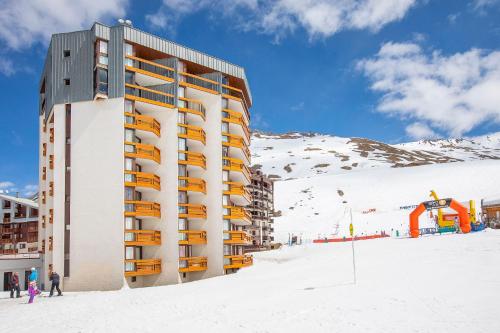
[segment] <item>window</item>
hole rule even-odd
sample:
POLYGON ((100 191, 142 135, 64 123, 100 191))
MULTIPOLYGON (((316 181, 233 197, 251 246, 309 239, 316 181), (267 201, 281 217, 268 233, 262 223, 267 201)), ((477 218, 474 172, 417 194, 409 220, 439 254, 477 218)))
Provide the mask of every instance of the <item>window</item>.
POLYGON ((64 58, 66 58, 70 57, 70 50, 64 50, 63 53, 64 58))
POLYGON ((98 94, 98 93, 107 95, 108 93, 108 73, 107 69, 99 68, 97 68, 95 72, 95 93, 98 94))
POLYGON ((64 80, 63 78, 64 84, 65 86, 69 86, 70 84, 70 79, 69 78, 65 78, 64 80))

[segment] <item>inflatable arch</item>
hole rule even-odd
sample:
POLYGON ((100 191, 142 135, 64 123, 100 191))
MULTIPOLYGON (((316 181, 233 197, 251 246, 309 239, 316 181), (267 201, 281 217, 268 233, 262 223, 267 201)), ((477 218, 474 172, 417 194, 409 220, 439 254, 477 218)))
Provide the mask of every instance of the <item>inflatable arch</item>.
POLYGON ((419 222, 418 220, 420 215, 427 210, 449 207, 457 212, 459 217, 460 224, 460 228, 463 233, 468 233, 471 231, 471 227, 470 220, 467 208, 455 200, 453 199, 443 199, 439 200, 431 201, 424 202, 419 205, 415 209, 410 215, 410 235, 413 239, 420 235, 419 228, 419 222))

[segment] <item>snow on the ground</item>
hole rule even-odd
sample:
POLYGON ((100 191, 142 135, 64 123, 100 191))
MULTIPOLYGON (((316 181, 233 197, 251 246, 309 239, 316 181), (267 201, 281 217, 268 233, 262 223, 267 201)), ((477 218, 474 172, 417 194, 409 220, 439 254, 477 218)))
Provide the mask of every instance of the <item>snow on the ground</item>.
POLYGON ((311 244, 256 254, 254 266, 234 274, 186 284, 109 292, 94 292, 70 294, 60 297, 38 297, 33 305, 26 305, 26 296, 19 300, 0 299, 0 325, 3 332, 228 332, 379 332, 387 333, 416 332, 460 332, 475 333, 500 332, 498 313, 500 306, 500 266, 498 260, 500 249, 500 231, 489 230, 478 233, 424 237, 417 239, 398 239, 394 238, 355 242, 357 283, 353 285, 351 243, 327 244, 311 244))
MULTIPOLYGON (((288 234, 302 235, 303 240, 321 237, 344 236, 348 234, 350 221, 349 210, 352 209, 355 231, 357 235, 374 233, 383 231, 394 234, 398 229, 400 234, 408 233, 409 213, 413 210, 412 205, 417 205, 423 201, 432 200, 429 196, 431 190, 435 190, 441 198, 453 198, 460 202, 475 200, 478 209, 482 198, 500 197, 500 161, 492 160, 477 161, 437 164, 405 168, 376 168, 369 170, 354 171, 342 174, 317 176, 309 178, 275 182, 275 211, 281 211, 281 216, 275 219, 275 240, 284 242, 288 241, 288 234)), ((427 212, 420 217, 421 227, 434 226, 427 212)))

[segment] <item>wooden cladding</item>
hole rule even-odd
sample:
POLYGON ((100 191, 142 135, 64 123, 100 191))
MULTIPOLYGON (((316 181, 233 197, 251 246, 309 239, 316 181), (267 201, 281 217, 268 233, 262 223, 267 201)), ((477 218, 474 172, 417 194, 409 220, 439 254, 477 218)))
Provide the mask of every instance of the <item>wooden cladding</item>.
POLYGON ((231 171, 235 171, 243 173, 245 177, 249 182, 250 180, 250 172, 248 168, 242 160, 236 158, 224 157, 223 158, 223 170, 231 171))
POLYGON ((49 158, 49 169, 52 169, 50 170, 54 169, 54 155, 50 155, 49 158))
POLYGON ((181 191, 199 192, 200 193, 206 194, 206 183, 203 179, 188 177, 179 177, 178 190, 181 191))
POLYGON ((54 194, 54 183, 52 180, 49 184, 49 196, 53 196, 54 194))
POLYGON ((235 182, 224 182, 224 194, 229 195, 235 195, 242 196, 249 202, 251 201, 251 197, 250 193, 246 187, 241 183, 235 182))
POLYGON ((159 191, 161 189, 160 184, 160 177, 154 174, 141 172, 131 171, 125 171, 125 186, 142 187, 151 188, 159 191))
POLYGON ((51 251, 53 250, 53 237, 51 236, 49 236, 49 241, 48 250, 51 251))
POLYGON ((224 231, 224 235, 228 235, 228 239, 224 239, 224 244, 229 245, 251 245, 252 243, 252 236, 246 232, 244 231, 224 231))
POLYGON ((180 237, 179 244, 180 245, 195 245, 206 244, 207 242, 207 235, 206 231, 192 230, 179 230, 180 237))
POLYGON ((204 205, 198 204, 194 204, 180 203, 178 207, 179 207, 179 215, 178 213, 179 218, 187 218, 206 219, 207 215, 206 210, 206 206, 204 205))
POLYGON ((54 220, 54 211, 53 209, 49 209, 49 223, 52 224, 53 224, 54 220))
POLYGON ((42 204, 46 204, 46 191, 42 191, 41 194, 41 200, 42 204))
POLYGON ((138 259, 140 260, 132 259, 125 260, 125 265, 126 269, 125 274, 126 277, 141 276, 148 275, 152 275, 161 273, 161 259, 138 259), (133 269, 128 270, 127 267, 131 267, 133 269))
POLYGON ((222 133, 223 137, 223 143, 222 143, 224 146, 233 147, 241 149, 245 156, 247 160, 250 160, 250 151, 243 137, 239 135, 227 133, 222 133))
POLYGON ((154 161, 160 164, 161 158, 160 150, 155 146, 146 144, 130 142, 125 142, 125 155, 126 157, 146 159, 154 161))
POLYGON ((179 260, 179 272, 188 272, 203 271, 207 269, 208 265, 208 259, 209 258, 200 256, 201 257, 180 257, 179 260))
POLYGON ((253 264, 253 256, 251 255, 229 255, 231 256, 226 256, 224 257, 227 264, 224 265, 224 269, 237 269, 250 266, 253 264))
POLYGON ((154 217, 161 218, 161 208, 160 204, 154 202, 140 201, 125 201, 125 216, 146 217, 154 217))
POLYGON ((47 175, 47 169, 46 167, 42 167, 42 180, 44 180, 45 182, 47 175))
POLYGON ((224 208, 226 212, 224 216, 225 219, 244 220, 248 222, 251 222, 251 216, 249 212, 243 207, 237 206, 224 206, 224 208))
POLYGON ((201 153, 196 152, 186 151, 179 150, 178 153, 179 160, 178 161, 179 164, 195 166, 203 167, 201 168, 206 169, 206 160, 205 156, 201 153))
POLYGON ((161 232, 154 230, 125 230, 125 244, 128 246, 154 246, 161 245, 161 232))
POLYGON ((178 127, 178 137, 197 141, 201 142, 204 146, 206 143, 206 136, 205 132, 202 127, 194 126, 193 125, 181 124, 179 122, 178 127))
POLYGON ((141 115, 137 114, 129 113, 125 113, 125 128, 128 128, 150 132, 154 134, 158 137, 160 137, 161 129, 160 123, 154 118, 150 116, 141 115))
POLYGON ((44 143, 42 145, 42 155, 45 157, 47 153, 47 145, 48 144, 44 143))
POLYGON ((52 143, 54 143, 54 128, 50 128, 49 133, 50 133, 49 136, 49 141, 52 143))

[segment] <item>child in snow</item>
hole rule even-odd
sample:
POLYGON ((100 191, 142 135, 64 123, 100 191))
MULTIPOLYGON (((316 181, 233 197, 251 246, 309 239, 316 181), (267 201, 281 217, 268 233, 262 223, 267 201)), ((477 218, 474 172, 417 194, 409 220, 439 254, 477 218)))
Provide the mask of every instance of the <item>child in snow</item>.
POLYGON ((30 304, 33 303, 35 296, 40 293, 37 288, 37 281, 38 275, 36 269, 32 266, 31 271, 31 272, 29 276, 29 287, 28 289, 29 299, 28 303, 30 304))

